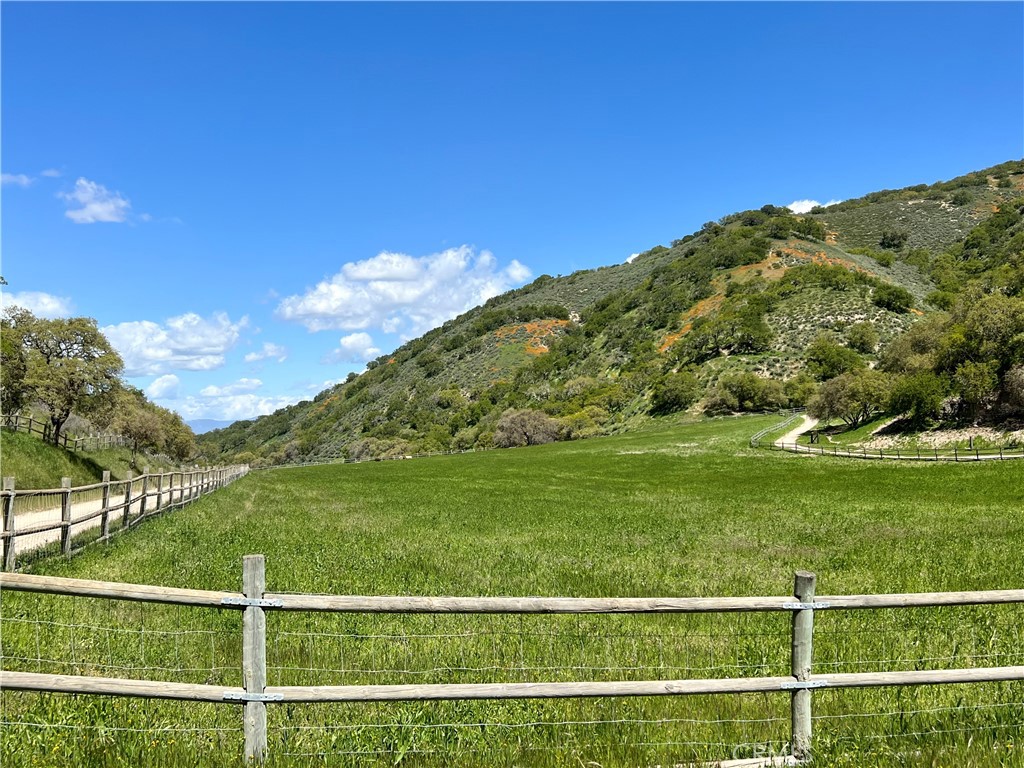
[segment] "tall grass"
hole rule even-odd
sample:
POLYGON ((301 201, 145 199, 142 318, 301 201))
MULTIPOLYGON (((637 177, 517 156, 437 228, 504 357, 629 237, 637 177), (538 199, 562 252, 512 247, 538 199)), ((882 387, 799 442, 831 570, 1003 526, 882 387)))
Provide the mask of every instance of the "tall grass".
MULTIPOLYGON (((221 492, 69 562, 54 560, 32 566, 39 573, 202 588, 238 589, 243 554, 266 554, 268 591, 349 594, 629 596, 787 594, 794 569, 816 570, 821 594, 1008 588, 1021 586, 1022 474, 1013 462, 971 465, 881 464, 757 451, 745 444, 770 416, 681 424, 665 421, 644 432, 566 444, 408 461, 286 469, 252 474, 221 492)), ((787 615, 639 616, 394 616, 271 614, 268 621, 269 684, 319 684, 696 678, 788 673, 789 631, 787 615)), ((270 708, 272 764, 551 765, 655 765, 783 751, 788 737, 788 702, 785 694, 713 697, 363 705, 289 705, 270 708)), ((6 592, 2 595, 4 668, 240 684, 240 615, 234 612, 147 606, 6 592)), ((1018 684, 815 693, 816 748, 825 765, 1012 765, 1024 716, 1024 692, 1018 684)), ((62 765, 76 754, 97 765, 234 764, 241 750, 238 708, 6 692, 2 702, 6 723, 44 722, 49 728, 7 724, 0 735, 3 765, 62 765)), ((1006 607, 827 613, 816 618, 815 672, 1024 664, 1024 609, 1006 607)))

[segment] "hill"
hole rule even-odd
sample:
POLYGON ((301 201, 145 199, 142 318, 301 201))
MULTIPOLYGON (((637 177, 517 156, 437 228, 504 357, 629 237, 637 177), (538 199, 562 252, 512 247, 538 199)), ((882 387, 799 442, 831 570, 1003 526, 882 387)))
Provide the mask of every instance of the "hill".
POLYGON ((272 463, 339 456, 362 457, 579 438, 631 429, 654 414, 689 408, 719 412, 805 404, 819 389, 816 383, 859 368, 874 367, 884 351, 920 318, 953 308, 963 290, 1005 290, 1024 270, 1017 260, 1024 162, 1013 161, 946 182, 882 191, 798 216, 773 204, 729 215, 671 243, 650 248, 628 263, 554 277, 546 275, 477 307, 370 363, 367 370, 303 403, 202 435, 198 445, 209 459, 272 463))
POLYGON ((185 422, 188 426, 197 435, 217 429, 222 429, 228 427, 235 422, 231 420, 198 419, 185 422))

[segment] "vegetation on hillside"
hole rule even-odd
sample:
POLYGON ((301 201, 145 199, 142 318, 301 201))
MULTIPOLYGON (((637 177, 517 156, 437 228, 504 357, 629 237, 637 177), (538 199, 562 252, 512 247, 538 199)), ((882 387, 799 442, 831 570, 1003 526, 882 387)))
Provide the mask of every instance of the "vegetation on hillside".
POLYGON ((497 298, 369 363, 368 370, 304 403, 263 418, 205 434, 199 442, 207 457, 261 463, 280 463, 310 457, 369 457, 503 445, 497 429, 504 413, 530 411, 554 421, 559 440, 626 430, 652 415, 690 408, 713 413, 815 404, 854 412, 836 392, 861 391, 864 375, 872 390, 870 412, 906 413, 917 425, 930 418, 1006 418, 1016 411, 1013 368, 1023 362, 1008 348, 997 369, 985 375, 981 337, 990 322, 964 314, 986 296, 985 306, 1014 316, 1022 281, 1020 219, 1024 164, 1016 161, 945 183, 880 193, 802 216, 773 205, 730 215, 670 244, 645 251, 629 264, 557 278, 546 276, 497 298), (940 314, 972 329, 958 358, 927 365, 937 384, 918 371, 895 370, 882 364, 888 349, 909 343, 903 336, 921 317, 940 314), (929 228, 953 208, 966 211, 953 230, 929 228), (942 394, 926 404, 929 392, 942 394))

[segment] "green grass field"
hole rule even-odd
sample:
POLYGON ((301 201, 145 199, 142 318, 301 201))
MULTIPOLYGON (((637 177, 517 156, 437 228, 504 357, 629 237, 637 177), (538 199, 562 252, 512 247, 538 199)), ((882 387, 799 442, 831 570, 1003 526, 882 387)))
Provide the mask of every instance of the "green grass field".
MULTIPOLYGON (((1022 583, 1024 472, 1013 462, 967 465, 878 463, 786 454, 747 448, 749 436, 779 417, 750 417, 683 424, 665 420, 642 432, 572 443, 416 460, 275 470, 252 474, 222 491, 68 562, 55 560, 34 564, 36 573, 212 589, 239 589, 243 554, 266 554, 268 591, 349 594, 631 596, 788 595, 795 569, 815 570, 820 594, 1018 588, 1022 583)), ((661 679, 789 674, 789 615, 760 614, 697 616, 392 616, 271 614, 268 620, 269 684, 321 684, 661 679)), ((670 765, 783 751, 789 730, 787 695, 368 705, 270 706, 270 765, 670 765)), ((240 614, 7 592, 2 596, 3 668, 239 685, 240 614)), ((1024 685, 1004 684, 815 692, 815 749, 822 765, 1004 766, 1021 764, 1024 685)), ((5 692, 0 747, 2 765, 234 765, 241 753, 241 710, 230 707, 5 692)), ((1003 607, 822 613, 815 618, 815 673, 1024 664, 1024 609, 1003 607)))

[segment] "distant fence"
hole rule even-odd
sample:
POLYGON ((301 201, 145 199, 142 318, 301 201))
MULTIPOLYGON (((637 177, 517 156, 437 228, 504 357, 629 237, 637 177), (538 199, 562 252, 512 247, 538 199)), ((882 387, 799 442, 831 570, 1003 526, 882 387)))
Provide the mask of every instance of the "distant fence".
MULTIPOLYGON (((784 765, 810 758, 812 750, 812 690, 1024 681, 1024 666, 1008 666, 812 674, 815 613, 822 611, 913 608, 943 606, 988 606, 1024 603, 1024 589, 968 592, 816 596, 816 574, 797 571, 792 596, 760 597, 643 597, 621 598, 353 596, 267 593, 264 556, 251 554, 243 559, 243 592, 197 590, 18 574, 0 574, 0 587, 7 590, 242 611, 241 650, 242 686, 232 686, 0 670, 0 688, 7 690, 122 696, 242 705, 245 760, 263 761, 268 750, 267 705, 330 702, 373 702, 538 699, 739 694, 744 693, 784 694, 790 696, 790 750, 784 765), (277 611, 307 612, 419 614, 696 614, 748 612, 790 612, 791 618, 789 675, 708 679, 357 685, 267 685, 267 614, 277 611)), ((779 765, 778 758, 742 765, 779 765)))
POLYGON ((751 447, 761 447, 761 442, 765 436, 771 433, 791 427, 803 418, 804 409, 793 409, 788 417, 781 423, 763 428, 757 432, 751 437, 749 442, 751 447))
POLYGON ((60 543, 54 553, 69 556, 91 542, 108 540, 112 536, 166 510, 184 506, 206 494, 225 486, 247 473, 248 466, 240 466, 149 474, 133 477, 131 472, 124 481, 111 481, 109 471, 104 471, 102 482, 72 488, 70 478, 63 478, 62 488, 17 490, 15 477, 4 477, 0 498, 2 512, 3 570, 15 571, 17 556, 60 543))
POLYGON ((873 449, 818 445, 807 445, 794 442, 775 442, 767 445, 768 449, 796 453, 861 459, 965 462, 1020 459, 1024 457, 1024 446, 1014 448, 962 449, 955 447, 951 449, 923 449, 919 446, 912 448, 873 449))
MULTIPOLYGON (((57 443, 61 447, 73 451, 94 451, 106 448, 130 445, 129 439, 121 435, 105 434, 101 435, 76 437, 62 431, 57 443)), ((19 432, 35 435, 48 442, 52 440, 52 425, 47 421, 37 420, 30 416, 16 415, 12 416, 8 415, 3 418, 3 427, 19 432)))

